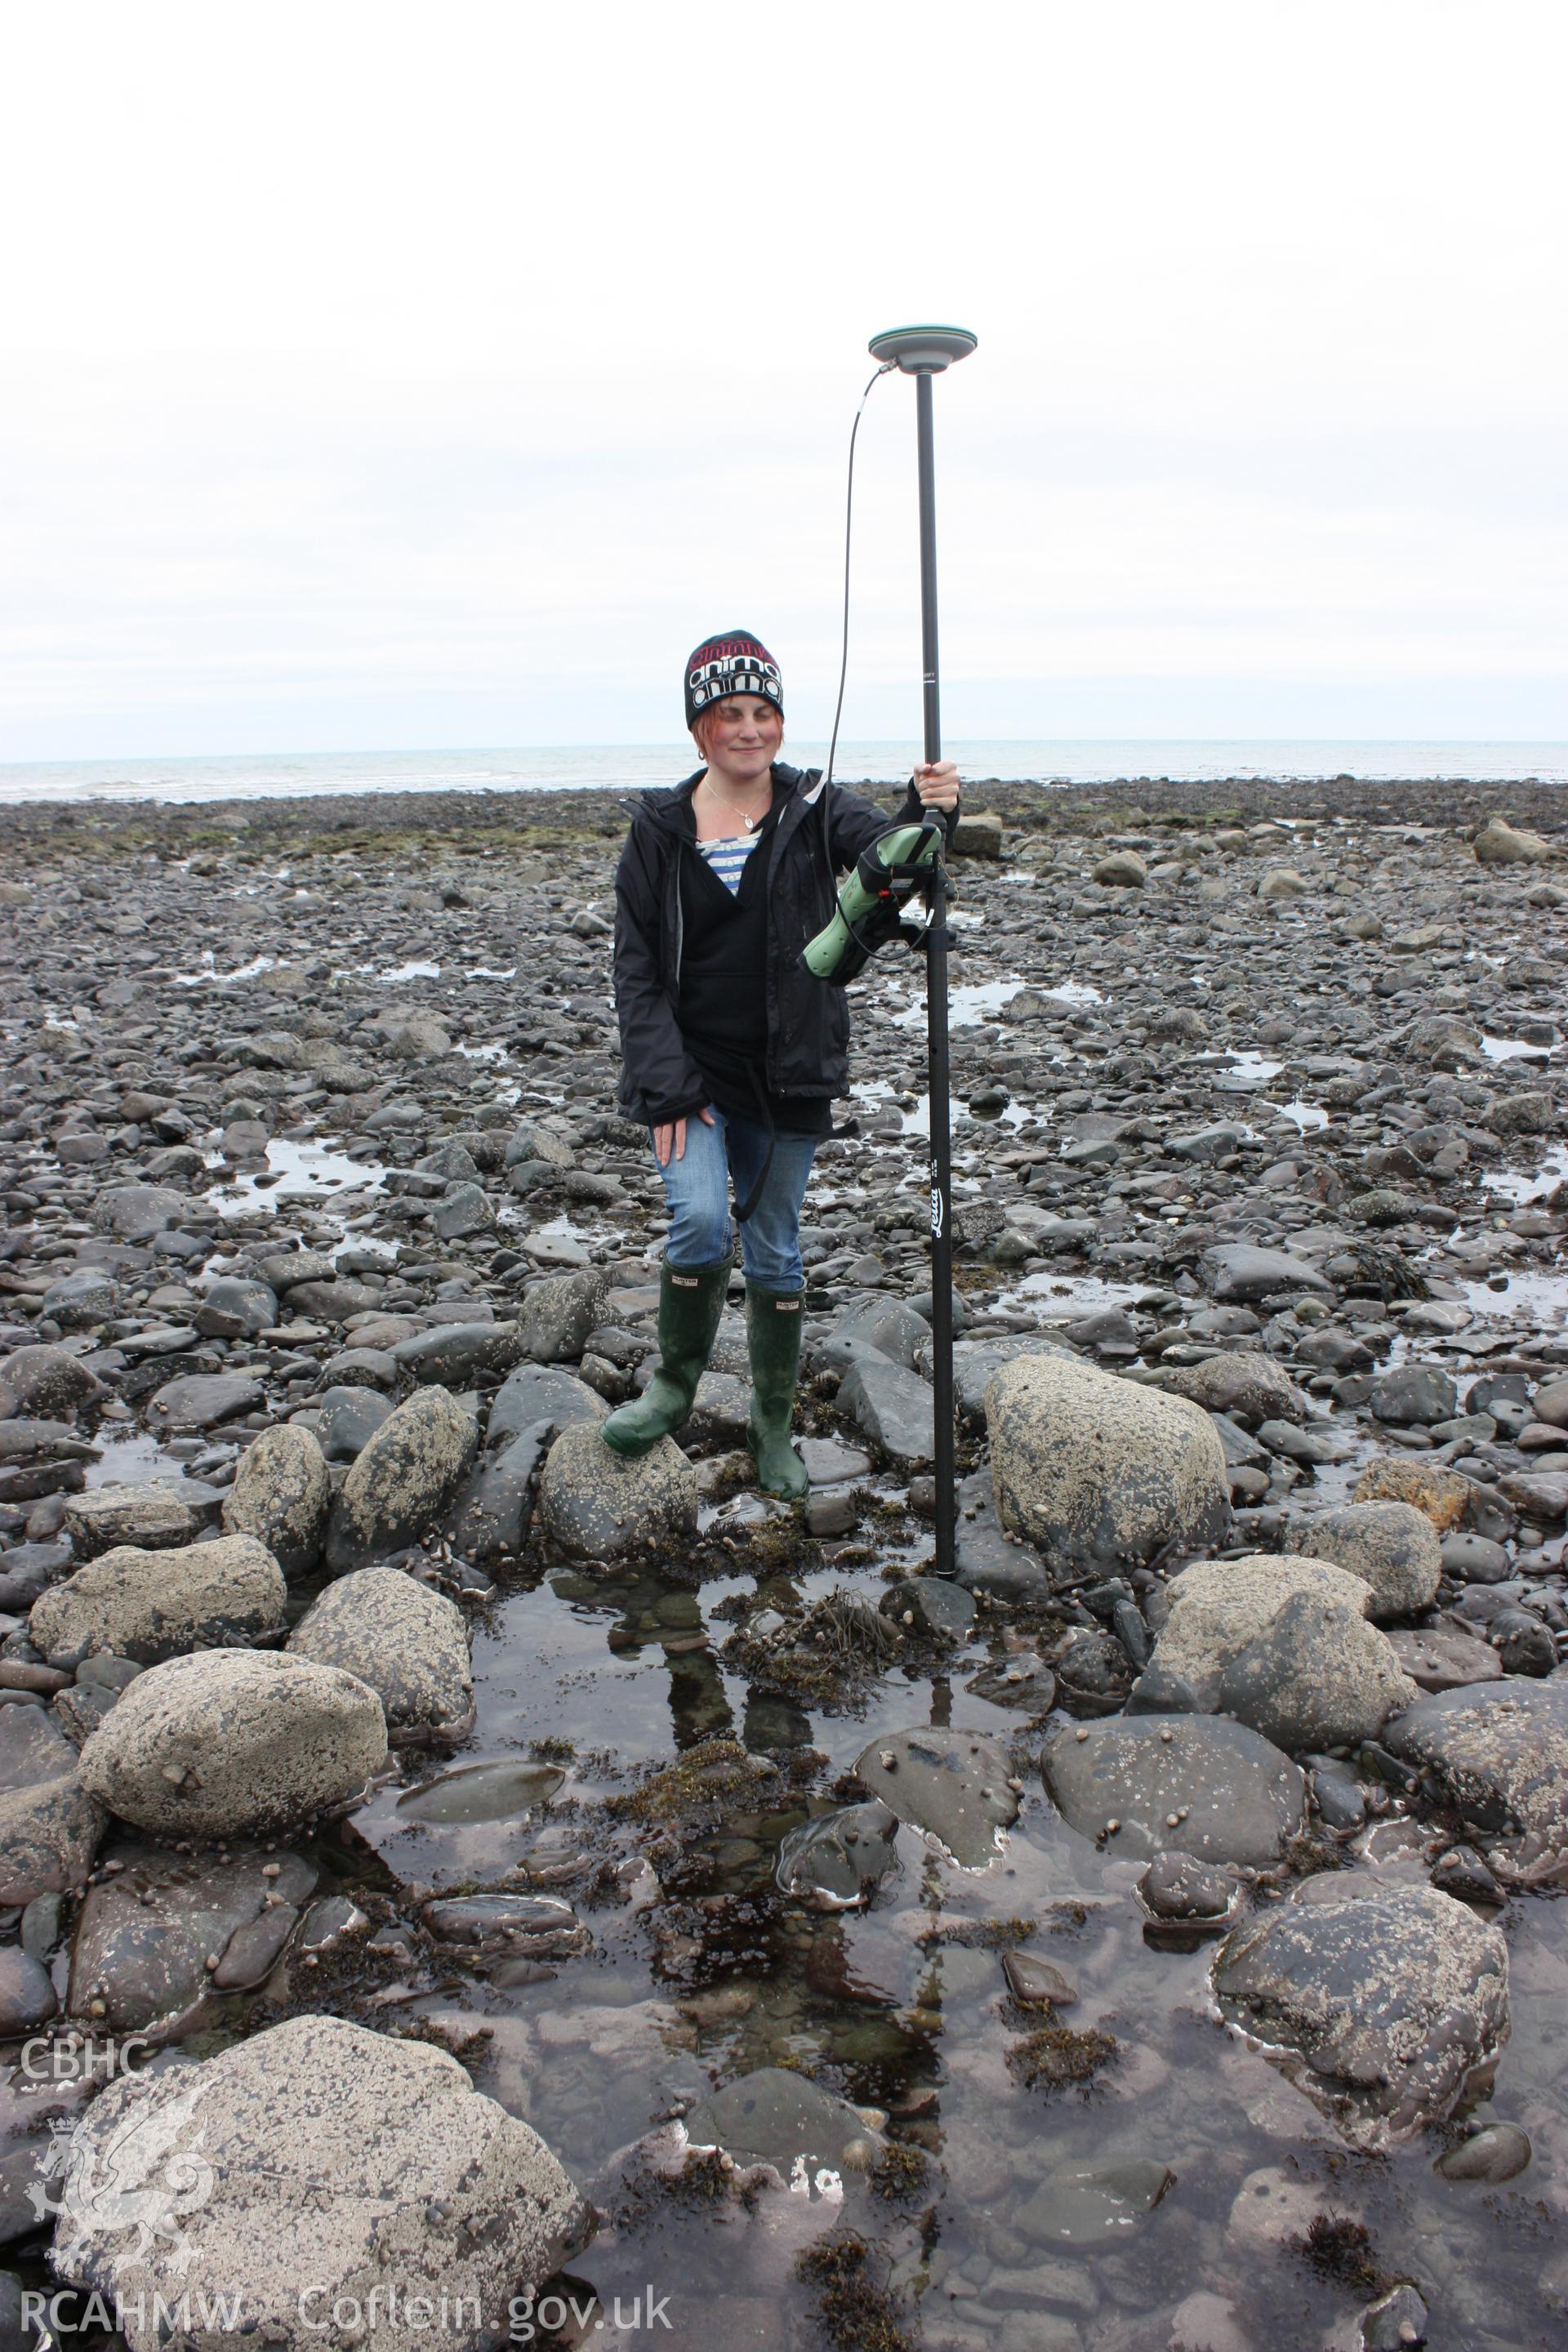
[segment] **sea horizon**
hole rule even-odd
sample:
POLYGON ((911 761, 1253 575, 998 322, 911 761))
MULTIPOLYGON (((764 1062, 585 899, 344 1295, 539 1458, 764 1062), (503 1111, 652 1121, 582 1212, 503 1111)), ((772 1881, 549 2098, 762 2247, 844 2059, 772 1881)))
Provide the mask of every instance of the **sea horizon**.
MULTIPOLYGON (((170 803, 421 792, 544 792, 587 788, 641 789, 678 782, 695 764, 689 746, 675 743, 214 754, 0 763, 0 805, 145 801, 170 803)), ((1159 782, 1320 782, 1342 777, 1393 784, 1437 781, 1568 784, 1568 741, 1502 739, 1129 737, 1052 739, 954 739, 944 751, 974 782, 1032 782, 1047 787, 1159 782)), ((919 746, 910 738, 839 743, 835 772, 843 782, 895 782, 907 774, 919 746)), ((785 742, 784 757, 798 765, 823 765, 826 742, 785 742)))

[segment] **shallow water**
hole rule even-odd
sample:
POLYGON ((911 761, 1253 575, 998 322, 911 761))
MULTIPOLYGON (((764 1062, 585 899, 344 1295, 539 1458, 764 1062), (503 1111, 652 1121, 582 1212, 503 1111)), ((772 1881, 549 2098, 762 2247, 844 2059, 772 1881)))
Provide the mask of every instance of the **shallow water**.
POLYGON ((1484 1171, 1480 1179, 1482 1185, 1499 1192, 1518 1207, 1545 1200, 1562 1183, 1568 1181, 1568 1145, 1553 1145, 1547 1150, 1542 1165, 1531 1172, 1484 1171))
POLYGON ((215 952, 207 950, 204 955, 204 969, 194 973, 174 975, 174 984, 184 987, 209 985, 225 986, 249 981, 277 968, 279 958, 259 954, 245 965, 220 972, 216 968, 215 952))
POLYGON ((352 1192, 375 1192, 382 1189, 385 1170, 378 1161, 355 1160, 327 1143, 274 1139, 268 1143, 266 1170, 246 1170, 229 1182, 212 1187, 204 1197, 226 1218, 252 1213, 257 1208, 345 1198, 352 1192))
POLYGON ((1237 1050, 1231 1053, 1198 1055, 1194 1058, 1203 1062, 1223 1063, 1225 1066, 1216 1070, 1211 1082, 1216 1090, 1227 1092, 1250 1092, 1267 1086, 1285 1066, 1283 1063, 1253 1052, 1237 1050))
POLYGON ((1124 1307, 1151 1288, 1149 1282, 1120 1282, 1089 1275, 1068 1275, 1047 1269, 1030 1275, 999 1294, 997 1303, 1002 1307, 1026 1304, 1043 1308, 1042 1322, 1067 1320, 1113 1307, 1124 1307))
POLYGON ((1561 1326, 1568 1313, 1568 1272, 1558 1274, 1522 1270, 1499 1274, 1479 1280, 1461 1280, 1458 1286, 1466 1301, 1476 1313, 1494 1320, 1510 1320, 1545 1329, 1561 1326))
POLYGON ((1482 1051, 1488 1059, 1499 1064, 1516 1059, 1549 1060, 1554 1049, 1530 1045, 1522 1041, 1483 1035, 1481 1040, 1482 1051))
MULTIPOLYGON (((1364 2224, 1376 2266, 1442 2281, 1439 2342, 1459 2347, 1546 2346, 1552 2321, 1535 2289, 1543 2251, 1531 2171, 1500 2191, 1448 2183, 1433 2174, 1427 2137, 1377 2158, 1348 2157, 1319 2114, 1268 2060, 1217 2023, 1206 1980, 1213 1946, 1180 1952, 1151 1948, 1128 1894, 1136 1870, 1068 1830, 1043 1795, 1027 1734, 1013 1754, 1024 1781, 1021 1818, 989 1866, 965 1872, 907 1826, 897 1834, 900 1867, 866 1912, 814 1913, 775 1893, 772 1864, 796 1805, 723 1822, 681 1871, 679 1900, 589 1913, 594 1951, 507 1991, 471 1979, 462 2005, 494 2029, 475 2082, 540 2130, 581 2180, 603 2188, 610 2161, 672 2102, 758 2065, 801 2061, 822 2084, 877 2108, 920 2106, 930 2171, 911 2209, 883 2206, 851 2172, 838 2177, 844 2202, 806 2200, 800 2230, 841 2220, 907 2258, 911 2345, 961 2322, 992 2345, 1008 2312, 1029 2315, 1031 2343, 1143 2345, 1121 2332, 1201 2291, 1226 2295, 1249 2346, 1320 2347, 1363 2298, 1258 2234, 1247 2183, 1281 2173, 1297 2197, 1296 2226, 1323 2210, 1364 2224), (1061 2021, 1114 2037, 1114 2060, 1089 2090, 1026 2090, 1009 2072, 1007 2051, 1037 2020, 1011 2008, 991 1937, 997 1934, 1067 1970, 1081 1995, 1061 2021), (1048 2170, 1151 2159, 1173 2168, 1176 2186, 1147 2221, 1100 2249, 1056 2249, 1035 2235, 1028 2201, 1048 2170)), ((629 1771, 721 1733, 745 1738, 755 1703, 710 1651, 667 1654, 751 1579, 717 1579, 692 1591, 653 1572, 591 1579, 560 1570, 497 1601, 475 1633, 479 1717, 468 1757, 521 1756, 533 1740, 573 1743, 560 1794, 508 1824, 410 1825, 391 1791, 360 1824, 384 1859, 425 1884, 456 1883, 481 1855, 501 1869, 556 1825, 569 1838, 629 1771)), ((647 2286, 669 2294, 677 2337, 727 2352, 752 2343, 816 2345, 805 2285, 792 2277, 769 2230, 658 2203, 637 2226, 608 2231, 571 2268, 603 2301, 595 2341, 619 2344, 611 2305, 647 2286), (788 2314, 800 2335, 753 2334, 758 2308, 788 2314)), ((1563 1906, 1527 1898, 1510 1913, 1514 2028, 1486 2115, 1531 2130, 1541 2169, 1567 2156, 1558 2116, 1568 2051, 1563 1906)), ((804 1729, 837 1770, 879 1734, 931 1723, 1010 1739, 1018 1721, 963 1688, 986 1652, 982 1639, 934 1673, 887 1675, 859 1712, 811 1715, 804 1729)), ((869 1571, 836 1570, 796 1580, 806 1594, 841 1583, 877 1592, 869 1571)), ((1380 1836, 1378 1868, 1410 1875, 1399 1837, 1380 1836)), ((454 2014, 450 1993, 411 2000, 402 2013, 454 2014)))
MULTIPOLYGON (((1026 983, 1022 979, 982 982, 957 982, 949 987, 949 1018, 952 1028, 978 1025, 1002 1011, 1026 983)), ((899 1028, 924 1031, 928 1018, 923 993, 894 1016, 899 1028)))

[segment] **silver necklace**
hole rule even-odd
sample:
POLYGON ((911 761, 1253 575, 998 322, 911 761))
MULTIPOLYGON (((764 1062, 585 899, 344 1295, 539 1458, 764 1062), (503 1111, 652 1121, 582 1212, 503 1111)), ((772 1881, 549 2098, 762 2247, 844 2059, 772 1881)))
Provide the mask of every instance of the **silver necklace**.
MULTIPOLYGON (((710 776, 704 775, 703 785, 732 813, 741 816, 742 824, 747 832, 752 832, 762 820, 762 816, 752 816, 748 814, 714 786, 710 776)), ((770 776, 770 803, 771 806, 771 780, 770 776)))

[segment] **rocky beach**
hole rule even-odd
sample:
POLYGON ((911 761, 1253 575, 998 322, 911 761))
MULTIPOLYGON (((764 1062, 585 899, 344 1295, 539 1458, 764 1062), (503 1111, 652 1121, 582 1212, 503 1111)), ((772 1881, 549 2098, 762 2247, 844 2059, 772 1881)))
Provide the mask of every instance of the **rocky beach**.
POLYGON ((1560 787, 1335 780, 1320 784, 969 782, 952 871, 958 1576, 934 1579, 922 964, 889 949, 854 990, 854 1076, 805 1201, 805 1511, 760 1496, 748 1465, 741 1272, 689 1427, 635 1465, 607 1453, 595 1424, 651 1373, 663 1195, 644 1136, 617 1118, 609 945, 625 802, 605 791, 0 807, 0 2348, 53 2341, 153 2347, 701 2344, 711 2352, 1536 2352, 1568 2317, 1568 802, 1560 787))

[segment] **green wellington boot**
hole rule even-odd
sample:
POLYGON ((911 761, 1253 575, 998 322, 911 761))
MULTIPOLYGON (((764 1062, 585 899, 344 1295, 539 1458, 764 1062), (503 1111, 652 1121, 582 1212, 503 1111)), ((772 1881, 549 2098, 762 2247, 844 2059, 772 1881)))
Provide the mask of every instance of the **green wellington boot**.
POLYGON ((746 1444, 756 1466, 759 1485, 764 1492, 794 1501, 804 1498, 809 1488, 808 1473, 790 1441, 790 1427, 797 1383, 803 1316, 803 1294, 776 1294, 748 1283, 746 1296, 748 1344, 752 1382, 746 1444))
POLYGON ((620 1406, 600 1425, 604 1442, 621 1456, 640 1457, 689 1419, 698 1384, 707 1364, 724 1304, 731 1266, 729 1259, 696 1269, 662 1267, 658 1329, 660 1361, 644 1393, 620 1406))

